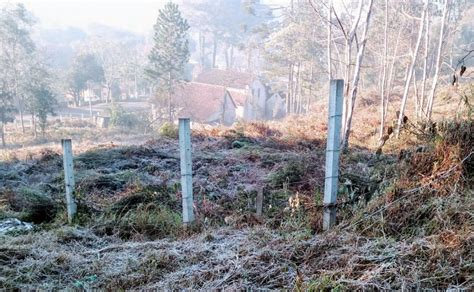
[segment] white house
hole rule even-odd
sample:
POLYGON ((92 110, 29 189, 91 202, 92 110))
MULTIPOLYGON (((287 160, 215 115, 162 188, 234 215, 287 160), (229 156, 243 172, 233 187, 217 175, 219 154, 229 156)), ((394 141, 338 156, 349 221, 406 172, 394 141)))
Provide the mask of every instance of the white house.
POLYGON ((246 101, 244 112, 244 120, 271 120, 283 118, 286 114, 285 100, 285 96, 281 93, 271 93, 270 88, 257 78, 251 84, 249 90, 250 94, 246 101))

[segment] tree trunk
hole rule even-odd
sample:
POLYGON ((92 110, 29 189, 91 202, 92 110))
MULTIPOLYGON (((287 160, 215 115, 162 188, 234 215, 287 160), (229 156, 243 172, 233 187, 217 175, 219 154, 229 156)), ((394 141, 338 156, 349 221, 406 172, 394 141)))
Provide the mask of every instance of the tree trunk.
POLYGON ((252 72, 252 64, 251 66, 252 60, 252 55, 253 55, 251 46, 249 46, 247 54, 247 70, 249 73, 252 72))
POLYGON ((288 92, 286 102, 286 110, 288 114, 291 113, 292 96, 293 78, 293 63, 290 63, 289 67, 288 82, 288 92))
POLYGON ((2 145, 3 149, 4 148, 6 147, 5 134, 5 124, 3 121, 0 128, 1 135, 2 145))
POLYGON ((217 47, 217 38, 214 34, 213 43, 213 51, 212 64, 212 68, 216 68, 216 63, 217 47))
POLYGON ((405 81, 405 86, 401 106, 397 123, 396 136, 399 137, 401 127, 404 115, 410 84, 412 77, 417 58, 425 24, 429 1, 425 0, 419 30, 417 41, 415 46, 415 50, 413 56, 408 72, 407 77, 405 81))
POLYGON ((226 45, 226 47, 224 51, 225 56, 226 70, 229 70, 230 66, 229 50, 229 45, 226 45))
POLYGON ((394 50, 393 53, 390 68, 387 87, 386 100, 384 112, 385 114, 384 118, 386 119, 386 118, 388 111, 388 105, 390 102, 391 93, 393 89, 393 78, 394 74, 395 62, 397 60, 398 46, 399 48, 400 39, 402 32, 404 28, 405 27, 401 26, 398 32, 394 50))
POLYGON ((234 64, 234 47, 231 43, 230 52, 230 68, 233 68, 234 64))
POLYGON ((205 51, 204 53, 205 47, 205 37, 200 29, 199 34, 199 56, 200 66, 203 67, 204 67, 205 55, 205 51))
POLYGON ((418 92, 417 82, 416 73, 416 69, 413 74, 413 79, 412 77, 414 90, 415 106, 415 114, 417 114, 419 109, 419 104, 420 100, 418 92))
POLYGON ((107 103, 110 101, 108 100, 112 101, 112 96, 111 85, 107 85, 107 89, 106 102, 107 103))
POLYGON ((304 112, 310 112, 311 98, 313 95, 313 91, 314 73, 314 69, 313 65, 311 65, 310 78, 311 82, 310 80, 309 89, 309 93, 307 97, 306 107, 306 111, 304 112))
POLYGON ((328 73, 328 77, 329 81, 333 79, 332 72, 332 63, 331 58, 332 54, 331 54, 332 30, 332 22, 331 24, 332 16, 332 0, 329 0, 328 15, 328 22, 327 31, 328 35, 327 46, 327 51, 328 73))
POLYGON ((430 25, 430 16, 429 12, 428 12, 426 24, 425 39, 425 46, 423 70, 420 99, 420 106, 419 110, 418 115, 420 118, 424 116, 425 97, 426 93, 425 94, 426 85, 428 61, 429 53, 430 31, 431 30, 430 25))
POLYGON ((137 74, 135 71, 134 78, 134 91, 135 99, 138 99, 138 85, 137 78, 137 74))
POLYGON ((356 97, 358 88, 358 84, 360 76, 360 71, 366 45, 367 41, 367 34, 370 22, 371 12, 372 12, 373 0, 370 0, 368 6, 365 25, 363 30, 362 41, 358 51, 354 72, 354 76, 351 87, 350 106, 347 118, 347 124, 345 128, 343 143, 343 149, 347 149, 349 140, 352 120, 353 113, 355 105, 356 97))
POLYGON ((432 86, 428 100, 428 103, 426 111, 428 121, 431 120, 433 104, 434 102, 434 97, 436 89, 439 76, 439 71, 441 66, 441 62, 443 47, 445 40, 445 36, 446 24, 448 12, 450 8, 451 2, 450 0, 446 0, 443 10, 442 22, 440 31, 439 42, 437 53, 435 68, 435 72, 433 77, 432 86))
POLYGON ((33 114, 31 114, 33 130, 34 138, 37 138, 37 126, 35 118, 35 115, 33 114))
POLYGON ((298 63, 296 71, 296 79, 294 83, 294 89, 293 94, 294 96, 293 101, 292 112, 297 113, 298 113, 298 107, 300 95, 299 89, 300 85, 300 63, 298 63))
POLYGON ((174 122, 173 121, 172 112, 172 75, 170 71, 169 73, 169 80, 168 97, 168 106, 169 116, 168 118, 170 123, 174 122))
POLYGON ((17 99, 18 103, 18 108, 20 116, 20 119, 22 131, 23 135, 25 132, 24 119, 23 106, 22 99, 18 94, 18 85, 16 69, 13 74, 14 74, 14 90, 15 98, 17 99))
POLYGON ((22 133, 25 133, 24 118, 22 105, 20 104, 19 108, 20 118, 21 123, 22 133))
POLYGON ((344 95, 343 114, 342 118, 343 126, 342 133, 345 133, 347 124, 349 108, 349 98, 350 84, 349 80, 351 75, 352 49, 352 44, 357 28, 361 15, 362 9, 362 5, 363 1, 361 0, 359 2, 359 6, 356 20, 351 28, 351 30, 346 38, 345 47, 346 45, 346 64, 345 77, 346 87, 344 95))
POLYGON ((352 59, 351 55, 352 51, 351 47, 353 43, 348 41, 350 40, 346 40, 346 64, 345 77, 344 79, 346 83, 345 85, 346 87, 344 95, 343 111, 342 116, 342 133, 345 133, 346 122, 347 120, 348 109, 349 103, 348 105, 349 94, 350 84, 349 79, 350 81, 351 67, 351 59, 352 59))
POLYGON ((387 36, 388 26, 388 0, 385 0, 385 15, 384 38, 384 42, 383 65, 383 72, 381 78, 382 78, 381 85, 381 103, 380 112, 381 116, 380 127, 380 131, 379 138, 382 138, 384 132, 385 116, 385 104, 386 100, 385 95, 386 71, 387 63, 387 50, 388 44, 387 46, 388 39, 387 41, 388 35, 387 36))

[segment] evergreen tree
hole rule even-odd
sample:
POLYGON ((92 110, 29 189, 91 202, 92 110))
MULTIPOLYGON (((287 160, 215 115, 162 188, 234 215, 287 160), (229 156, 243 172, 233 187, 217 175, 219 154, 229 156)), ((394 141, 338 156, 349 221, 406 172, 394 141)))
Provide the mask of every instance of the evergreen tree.
POLYGON ((189 27, 187 20, 183 18, 179 9, 178 5, 168 2, 163 9, 160 9, 156 23, 154 26, 154 45, 149 55, 149 65, 146 71, 147 75, 155 85, 159 85, 162 90, 167 93, 168 109, 168 116, 170 122, 173 118, 173 107, 172 98, 174 89, 179 81, 184 80, 185 67, 189 60, 189 42, 187 36, 187 32, 189 27))
POLYGON ((101 65, 97 61, 96 57, 92 54, 84 54, 76 57, 74 61, 70 72, 68 78, 68 88, 69 92, 73 97, 73 102, 75 106, 79 106, 82 100, 82 93, 87 87, 87 82, 90 81, 99 83, 104 81, 104 71, 101 65))
MULTIPOLYGON (((48 115, 55 115, 54 109, 57 104, 56 95, 44 84, 42 84, 38 87, 34 88, 32 93, 34 97, 33 102, 34 114, 40 128, 43 138, 44 136, 47 124, 47 119, 48 115)), ((36 129, 35 132, 36 135, 36 129)))
POLYGON ((23 133, 24 131, 23 115, 24 111, 24 95, 19 89, 23 80, 22 74, 28 70, 27 64, 31 56, 35 51, 35 45, 31 37, 31 29, 35 22, 34 18, 26 9, 23 4, 7 4, 0 8, 0 64, 4 73, 2 76, 2 80, 8 88, 9 92, 13 94, 15 105, 19 111, 22 128, 23 133))

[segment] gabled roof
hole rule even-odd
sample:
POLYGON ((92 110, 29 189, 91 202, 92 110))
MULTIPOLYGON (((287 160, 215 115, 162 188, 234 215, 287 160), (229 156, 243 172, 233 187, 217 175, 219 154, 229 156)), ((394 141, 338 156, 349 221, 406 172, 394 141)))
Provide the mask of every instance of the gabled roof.
POLYGON ((236 106, 244 106, 246 100, 248 96, 248 91, 246 90, 231 88, 227 88, 227 92, 231 95, 232 100, 233 100, 236 106))
MULTIPOLYGON (((204 122, 208 121, 210 117, 221 111, 226 91, 225 87, 221 86, 196 82, 188 82, 181 85, 176 89, 174 94, 177 105, 181 108, 180 112, 178 113, 179 117, 189 117, 200 122, 204 122)), ((236 102, 232 101, 234 105, 234 107, 236 102)))
POLYGON ((249 73, 241 72, 230 70, 212 69, 204 71, 197 76, 194 81, 197 82, 210 84, 224 86, 228 88, 244 89, 251 84, 255 77, 255 76, 249 73))

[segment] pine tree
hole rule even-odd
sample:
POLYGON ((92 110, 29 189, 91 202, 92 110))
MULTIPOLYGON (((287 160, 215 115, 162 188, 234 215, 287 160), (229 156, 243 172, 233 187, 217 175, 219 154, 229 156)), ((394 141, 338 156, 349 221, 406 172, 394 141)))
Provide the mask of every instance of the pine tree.
POLYGON ((178 82, 184 79, 185 67, 189 60, 190 55, 187 34, 189 27, 187 20, 182 17, 178 5, 168 2, 163 9, 160 9, 156 23, 154 26, 154 46, 149 55, 149 65, 146 71, 147 75, 155 85, 159 85, 162 90, 167 93, 168 109, 168 116, 170 123, 173 118, 173 109, 172 98, 174 90, 178 82))
POLYGON ((47 124, 47 119, 49 114, 55 115, 54 109, 57 105, 57 101, 55 95, 50 88, 49 90, 48 85, 43 84, 33 89, 33 93, 34 97, 33 104, 35 110, 34 113, 37 120, 43 137, 44 137, 47 124))

